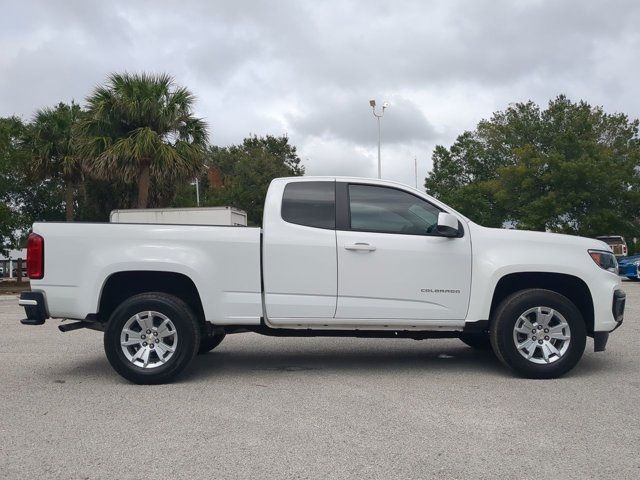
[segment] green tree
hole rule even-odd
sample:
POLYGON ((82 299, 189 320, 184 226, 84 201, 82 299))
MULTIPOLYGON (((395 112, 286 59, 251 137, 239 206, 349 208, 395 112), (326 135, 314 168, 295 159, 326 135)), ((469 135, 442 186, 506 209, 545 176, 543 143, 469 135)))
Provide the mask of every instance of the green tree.
POLYGON ((146 208, 149 201, 149 193, 153 185, 162 182, 178 182, 194 178, 202 169, 207 138, 206 124, 192 113, 195 97, 185 88, 177 86, 172 77, 165 74, 156 75, 123 73, 111 75, 106 85, 97 88, 87 100, 87 112, 78 130, 78 142, 90 173, 100 178, 137 184, 137 208, 146 208))
MULTIPOLYGON (((201 203, 207 205, 228 205, 243 209, 247 212, 249 222, 257 225, 261 222, 264 202, 268 186, 272 179, 279 177, 304 175, 304 169, 297 154, 296 147, 290 144, 287 136, 268 136, 262 137, 252 136, 244 139, 243 144, 226 147, 210 146, 207 157, 207 164, 210 170, 209 175, 200 178, 203 193, 201 203), (220 185, 211 185, 211 172, 221 179, 220 185)), ((189 186, 179 198, 194 198, 193 187, 189 186)))
POLYGON ((543 110, 532 102, 515 104, 504 111, 494 113, 491 119, 481 121, 475 130, 461 134, 449 149, 439 146, 433 152, 433 169, 424 181, 427 191, 480 223, 490 226, 502 226, 506 221, 520 228, 555 231, 590 236, 618 233, 633 237, 640 233, 637 212, 640 205, 640 178, 638 172, 640 149, 637 120, 630 120, 625 114, 609 114, 582 101, 575 103, 560 95, 543 110))
POLYGON ((18 117, 0 118, 0 253, 6 254, 7 250, 15 246, 14 232, 20 225, 19 210, 19 200, 17 196, 16 186, 21 182, 22 173, 26 164, 26 153, 23 147, 23 141, 26 127, 18 117))
POLYGON ((31 166, 36 177, 43 181, 59 179, 63 183, 66 221, 73 221, 76 192, 82 181, 82 164, 73 139, 73 131, 80 118, 81 112, 80 106, 72 102, 70 106, 61 102, 55 108, 47 108, 37 111, 33 122, 30 127, 30 141, 33 151, 33 160, 31 166))
POLYGON ((33 155, 30 126, 17 117, 0 118, 0 250, 5 251, 10 248, 18 248, 30 226, 35 220, 60 220, 64 218, 61 183, 55 179, 42 179, 34 177, 32 165, 33 155))

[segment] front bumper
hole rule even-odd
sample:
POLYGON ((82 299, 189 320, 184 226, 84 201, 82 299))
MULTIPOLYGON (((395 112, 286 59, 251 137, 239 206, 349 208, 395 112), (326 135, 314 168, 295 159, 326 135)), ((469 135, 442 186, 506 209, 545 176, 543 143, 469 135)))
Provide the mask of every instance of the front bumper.
POLYGON ((45 298, 42 292, 31 292, 22 292, 18 304, 23 307, 24 307, 27 318, 20 320, 21 323, 25 325, 42 325, 49 316, 46 309, 45 298))
POLYGON ((614 328, 618 328, 622 324, 624 317, 624 313, 626 301, 626 293, 621 290, 615 290, 613 297, 612 311, 614 319, 618 325, 614 328))
POLYGON ((615 290, 613 295, 612 310, 613 317, 616 323, 616 325, 611 332, 594 332, 593 339, 594 337, 594 351, 597 352, 605 351, 609 336, 609 334, 617 329, 623 323, 626 300, 626 294, 621 290, 615 290))

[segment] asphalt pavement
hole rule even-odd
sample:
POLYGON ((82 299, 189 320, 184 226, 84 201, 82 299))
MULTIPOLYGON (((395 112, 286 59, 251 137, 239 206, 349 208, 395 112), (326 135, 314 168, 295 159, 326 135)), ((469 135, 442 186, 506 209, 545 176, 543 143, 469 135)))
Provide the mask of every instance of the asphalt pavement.
POLYGON ((229 335, 215 351, 197 358, 188 373, 171 385, 139 386, 128 383, 112 370, 103 352, 101 332, 83 330, 60 334, 55 320, 34 328, 18 324, 22 314, 15 296, 0 296, 0 479, 133 479, 150 478, 317 479, 489 478, 640 479, 640 284, 625 283, 627 306, 624 325, 611 336, 606 352, 594 353, 591 338, 580 364, 564 378, 553 380, 524 380, 513 376, 489 353, 478 353, 456 339, 440 340, 317 338, 275 338, 249 334, 229 335))

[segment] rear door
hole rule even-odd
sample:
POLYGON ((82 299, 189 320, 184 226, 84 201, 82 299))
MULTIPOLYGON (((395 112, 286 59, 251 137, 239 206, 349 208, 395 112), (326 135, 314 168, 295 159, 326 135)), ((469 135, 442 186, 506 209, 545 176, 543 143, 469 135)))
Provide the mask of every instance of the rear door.
POLYGON ((287 325, 300 323, 295 319, 331 319, 335 315, 337 296, 337 265, 335 219, 335 180, 309 181, 302 179, 293 181, 281 179, 271 184, 265 205, 263 244, 263 273, 266 311, 269 322, 275 325, 287 325))
POLYGON ((469 235, 460 222, 462 235, 458 238, 448 238, 437 235, 436 228, 440 208, 412 193, 398 188, 376 185, 338 183, 338 223, 337 239, 339 288, 335 322, 378 325, 380 320, 394 324, 418 325, 461 320, 465 318, 470 295, 471 271, 471 245, 469 235), (340 213, 346 203, 346 212, 340 213))

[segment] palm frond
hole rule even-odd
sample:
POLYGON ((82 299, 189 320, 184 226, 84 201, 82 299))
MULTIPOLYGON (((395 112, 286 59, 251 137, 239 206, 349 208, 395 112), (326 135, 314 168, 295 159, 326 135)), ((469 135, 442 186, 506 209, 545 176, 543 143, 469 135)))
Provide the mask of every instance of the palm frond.
POLYGON ((77 128, 76 141, 82 154, 84 167, 101 178, 119 178, 127 182, 135 181, 143 168, 149 165, 153 181, 157 182, 173 179, 191 178, 202 171, 208 135, 206 123, 193 115, 194 95, 187 89, 176 85, 173 77, 167 74, 130 73, 124 72, 110 75, 105 86, 97 87, 87 100, 88 109, 77 128))

